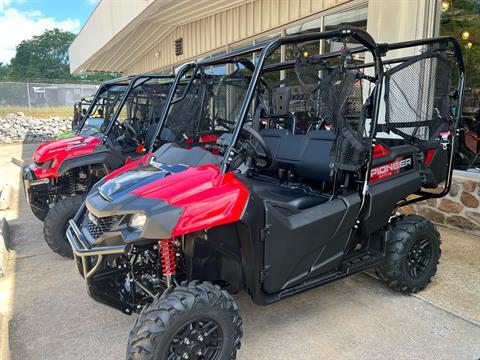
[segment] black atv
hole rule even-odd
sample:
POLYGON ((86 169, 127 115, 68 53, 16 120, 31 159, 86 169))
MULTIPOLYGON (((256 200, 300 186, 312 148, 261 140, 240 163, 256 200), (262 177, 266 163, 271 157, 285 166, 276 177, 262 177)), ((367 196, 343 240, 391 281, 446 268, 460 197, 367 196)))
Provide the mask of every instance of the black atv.
POLYGON ((125 313, 140 312, 128 339, 127 359, 234 359, 242 336, 242 319, 230 293, 247 290, 256 304, 268 304, 300 292, 373 267, 390 288, 403 293, 415 293, 425 288, 435 274, 440 256, 440 237, 434 225, 420 216, 396 216, 399 206, 447 194, 450 186, 464 80, 464 67, 458 43, 451 37, 379 45, 363 30, 344 29, 337 31, 287 37, 259 46, 195 64, 191 86, 168 107, 160 125, 183 132, 186 128, 176 110, 194 108, 194 117, 189 113, 183 118, 197 140, 203 131, 219 131, 215 147, 205 147, 198 141, 181 141, 161 146, 146 162, 122 169, 95 185, 66 231, 80 272, 85 279, 90 296, 125 313), (305 57, 305 48, 320 41, 333 43, 338 51, 305 57), (270 63, 271 55, 283 45, 290 57, 283 63, 270 63), (396 50, 419 50, 417 55, 395 58, 396 50), (247 59, 260 49, 255 70, 247 59), (443 191, 428 191, 444 183, 443 191), (450 88, 454 79, 458 80, 456 91, 450 88), (213 78, 204 73, 213 67, 213 78))
POLYGON ((172 75, 141 75, 114 80, 102 84, 90 106, 79 127, 74 134, 42 144, 36 150, 33 156, 33 164, 23 167, 23 179, 27 199, 35 216, 44 222, 44 233, 47 244, 58 254, 72 257, 72 251, 65 237, 68 220, 72 218, 78 210, 91 186, 110 172, 124 165, 126 160, 143 156, 148 148, 155 132, 161 112, 172 83, 172 75), (89 122, 97 122, 101 124, 99 128, 88 127, 89 122))

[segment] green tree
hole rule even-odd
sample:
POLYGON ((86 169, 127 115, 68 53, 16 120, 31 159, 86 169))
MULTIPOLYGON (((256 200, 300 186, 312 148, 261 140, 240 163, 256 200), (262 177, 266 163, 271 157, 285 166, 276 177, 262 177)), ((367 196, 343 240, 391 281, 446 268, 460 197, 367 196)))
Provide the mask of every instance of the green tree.
POLYGON ((446 12, 442 13, 440 31, 441 35, 449 35, 455 37, 460 43, 462 47, 462 51, 467 72, 467 86, 475 88, 480 88, 480 0, 455 0, 450 3, 450 7, 446 12), (463 39, 462 35, 466 30, 469 34, 468 39, 463 39), (470 42, 471 46, 467 46, 470 42))
POLYGON ((101 72, 93 74, 74 76, 70 74, 69 64, 68 49, 75 37, 73 33, 64 31, 57 29, 47 30, 43 33, 30 39, 22 41, 16 48, 16 55, 11 61, 10 65, 4 65, 0 63, 0 79, 54 79, 94 81, 95 82, 105 81, 119 76, 119 74, 114 74, 101 72))
POLYGON ((11 68, 9 64, 5 64, 1 62, 0 63, 0 79, 6 79, 10 76, 11 68))
POLYGON ((31 39, 20 42, 16 49, 16 55, 11 61, 11 76, 18 78, 31 78, 62 79, 71 78, 69 70, 68 48, 75 37, 74 33, 62 31, 57 28, 52 30, 47 30, 41 35, 35 36, 31 39))

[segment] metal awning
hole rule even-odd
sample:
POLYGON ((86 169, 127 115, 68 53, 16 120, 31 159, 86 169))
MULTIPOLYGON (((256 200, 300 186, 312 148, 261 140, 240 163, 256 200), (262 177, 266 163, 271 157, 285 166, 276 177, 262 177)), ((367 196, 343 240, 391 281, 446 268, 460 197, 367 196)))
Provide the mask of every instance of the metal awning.
POLYGON ((71 72, 75 74, 102 71, 125 73, 140 59, 179 26, 214 14, 247 2, 248 0, 148 0, 125 1, 101 0, 71 45, 69 51, 71 72))

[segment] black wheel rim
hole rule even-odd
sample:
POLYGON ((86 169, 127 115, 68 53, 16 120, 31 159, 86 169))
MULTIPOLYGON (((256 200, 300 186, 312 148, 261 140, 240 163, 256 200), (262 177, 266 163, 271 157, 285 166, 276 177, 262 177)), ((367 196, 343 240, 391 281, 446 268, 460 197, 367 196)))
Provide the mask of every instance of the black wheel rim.
POLYGON ((425 237, 421 237, 413 244, 408 254, 407 259, 407 266, 409 274, 411 278, 416 279, 422 276, 426 271, 429 265, 432 258, 432 245, 431 240, 425 237))
POLYGON ((209 319, 200 319, 188 323, 179 329, 172 338, 169 351, 168 360, 184 360, 188 359, 203 360, 209 360, 218 359, 223 346, 223 334, 220 326, 216 321, 209 319))

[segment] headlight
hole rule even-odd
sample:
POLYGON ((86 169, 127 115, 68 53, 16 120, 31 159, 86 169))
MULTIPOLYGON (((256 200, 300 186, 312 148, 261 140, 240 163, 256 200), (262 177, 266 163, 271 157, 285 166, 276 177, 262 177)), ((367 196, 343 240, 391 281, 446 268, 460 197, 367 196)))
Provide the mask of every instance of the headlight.
POLYGON ((53 161, 47 161, 42 163, 36 162, 34 160, 34 165, 38 168, 44 170, 45 170, 51 167, 53 163, 53 161))
POLYGON ((136 214, 132 215, 129 221, 129 226, 136 229, 142 229, 146 221, 146 215, 142 214, 138 213, 140 214, 136 214))

